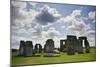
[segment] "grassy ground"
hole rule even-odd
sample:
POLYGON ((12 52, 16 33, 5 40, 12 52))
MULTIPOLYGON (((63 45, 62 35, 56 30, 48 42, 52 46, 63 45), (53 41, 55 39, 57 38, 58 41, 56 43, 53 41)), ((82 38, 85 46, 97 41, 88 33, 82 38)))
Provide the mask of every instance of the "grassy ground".
POLYGON ((96 59, 95 48, 91 48, 90 51, 92 52, 85 54, 87 53, 81 54, 77 54, 77 53, 74 55, 68 55, 65 53, 61 52, 59 57, 44 57, 43 54, 43 52, 40 57, 24 57, 16 56, 16 53, 12 53, 11 62, 11 63, 13 66, 18 65, 27 65, 32 64, 30 65, 34 64, 32 65, 41 64, 47 64, 58 63, 62 63, 73 62, 77 62, 90 61, 95 61, 96 59))

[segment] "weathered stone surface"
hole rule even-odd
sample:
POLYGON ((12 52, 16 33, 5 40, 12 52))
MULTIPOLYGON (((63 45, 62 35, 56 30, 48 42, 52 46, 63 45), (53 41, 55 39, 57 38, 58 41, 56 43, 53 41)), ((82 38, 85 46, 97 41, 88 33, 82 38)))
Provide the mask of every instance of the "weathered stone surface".
POLYGON ((19 55, 22 56, 25 54, 25 43, 22 39, 20 42, 19 53, 19 55))
POLYGON ((25 42, 21 40, 20 42, 19 55, 22 56, 32 56, 33 52, 33 48, 32 41, 27 41, 25 42))
POLYGON ((84 53, 83 52, 83 45, 85 46, 85 52, 88 53, 90 52, 89 47, 90 49, 89 43, 87 39, 87 37, 83 36, 82 36, 77 39, 77 37, 73 35, 67 35, 67 39, 61 40, 60 41, 60 51, 65 51, 66 48, 67 54, 75 54, 73 53, 78 52, 80 54, 84 53), (83 44, 83 43, 84 43, 85 44, 83 44))
POLYGON ((86 48, 85 52, 87 53, 90 53, 90 46, 88 40, 86 38, 85 43, 85 50, 86 48))
POLYGON ((46 42, 45 46, 44 47, 44 52, 48 53, 52 53, 54 49, 54 43, 53 39, 48 39, 46 42))
POLYGON ((85 52, 88 53, 90 52, 90 48, 89 43, 87 39, 87 37, 83 36, 79 37, 79 38, 81 41, 82 47, 84 45, 85 49, 85 52), (84 41, 83 42, 83 40, 84 40, 84 41), (83 44, 83 43, 84 43, 84 44, 83 44))
POLYGON ((41 53, 42 51, 42 46, 40 44, 36 44, 35 47, 34 51, 35 49, 35 53, 41 53))
POLYGON ((64 51, 64 50, 66 46, 65 47, 66 43, 66 40, 60 40, 60 51, 64 51))
POLYGON ((83 52, 83 46, 82 41, 79 37, 78 42, 78 51, 76 51, 80 54, 84 53, 83 52))
POLYGON ((23 56, 32 56, 33 54, 33 48, 32 41, 26 41, 25 46, 25 55, 23 56))
POLYGON ((67 45, 66 43, 67 49, 67 54, 72 55, 75 53, 75 47, 76 43, 75 45, 76 36, 70 35, 68 35, 67 38, 67 45))

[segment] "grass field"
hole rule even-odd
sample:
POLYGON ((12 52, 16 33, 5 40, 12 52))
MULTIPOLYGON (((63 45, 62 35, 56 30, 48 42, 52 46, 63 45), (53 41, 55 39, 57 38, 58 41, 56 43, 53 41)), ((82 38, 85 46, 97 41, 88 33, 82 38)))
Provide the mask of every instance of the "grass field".
POLYGON ((75 53, 75 55, 67 55, 67 53, 65 53, 61 52, 59 57, 44 57, 43 54, 43 52, 40 57, 21 57, 16 55, 16 53, 12 53, 11 61, 11 65, 13 66, 18 65, 30 65, 43 64, 48 64, 61 63, 65 63, 74 62, 78 62, 91 61, 95 61, 96 59, 96 51, 95 53, 96 49, 95 48, 91 48, 90 51, 90 53, 79 54, 75 53))

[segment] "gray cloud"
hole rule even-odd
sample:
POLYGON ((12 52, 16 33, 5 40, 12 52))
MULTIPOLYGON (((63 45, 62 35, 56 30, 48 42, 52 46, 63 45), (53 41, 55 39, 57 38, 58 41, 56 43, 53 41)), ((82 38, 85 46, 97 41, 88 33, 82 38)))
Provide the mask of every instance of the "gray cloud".
POLYGON ((56 9, 52 8, 51 8, 46 5, 47 6, 44 6, 40 12, 36 17, 36 21, 40 24, 43 25, 47 25, 49 23, 53 23, 57 21, 60 17, 60 15, 56 9))

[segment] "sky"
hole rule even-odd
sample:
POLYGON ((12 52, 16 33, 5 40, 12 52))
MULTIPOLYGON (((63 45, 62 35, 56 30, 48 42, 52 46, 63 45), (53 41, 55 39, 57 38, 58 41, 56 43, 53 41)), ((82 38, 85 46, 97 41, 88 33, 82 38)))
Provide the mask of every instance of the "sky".
POLYGON ((84 5, 66 4, 52 3, 34 2, 30 1, 32 2, 11 1, 11 48, 15 48, 18 49, 20 44, 20 40, 28 41, 27 40, 34 42, 33 43, 33 47, 36 43, 40 43, 43 48, 47 39, 53 39, 56 48, 60 47, 60 40, 62 39, 66 39, 67 37, 67 35, 76 35, 78 39, 79 36, 86 36, 89 42, 90 46, 95 46, 95 37, 96 31, 95 33, 96 19, 96 6, 88 5, 84 5))

